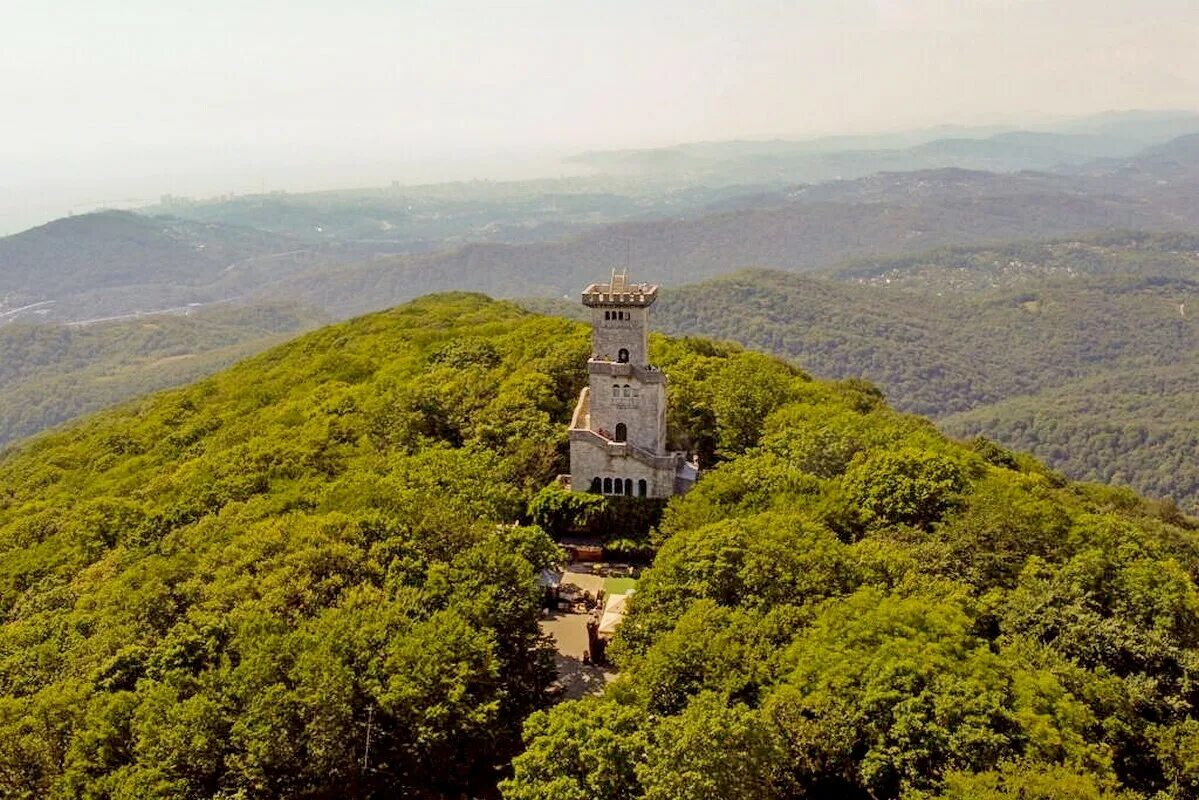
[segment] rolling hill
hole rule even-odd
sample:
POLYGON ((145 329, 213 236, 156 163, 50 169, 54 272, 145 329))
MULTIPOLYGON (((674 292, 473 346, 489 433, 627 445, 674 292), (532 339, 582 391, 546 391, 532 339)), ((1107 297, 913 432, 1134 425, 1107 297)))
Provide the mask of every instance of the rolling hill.
POLYGON ((68 420, 147 393, 196 380, 325 321, 320 313, 288 307, 219 305, 183 315, 150 315, 131 320, 84 325, 12 324, 0 327, 0 447, 68 420))
POLYGON ((917 258, 852 266, 838 271, 835 279, 770 272, 747 272, 666 293, 659 307, 658 322, 669 333, 720 337, 790 357, 816 374, 835 378, 862 377, 879 384, 896 407, 941 419, 949 431, 963 436, 982 433, 1009 446, 1027 449, 1073 477, 1107 480, 1199 509, 1199 479, 1189 463, 1198 411, 1186 379, 1199 353, 1199 284, 1193 239, 1131 236, 934 252, 917 258))
POLYGON ((463 186, 417 197, 399 190, 291 197, 267 196, 178 209, 206 221, 111 212, 66 219, 0 241, 0 320, 18 315, 74 320, 228 300, 298 303, 341 318, 385 307, 436 290, 476 290, 503 297, 562 296, 616 265, 649 269, 664 285, 681 285, 749 267, 801 272, 828 269, 848 261, 919 254, 937 248, 1060 237, 1115 230, 1166 232, 1199 230, 1199 134, 1165 142, 1125 158, 1091 160, 1071 171, 999 173, 959 168, 880 173, 856 179, 813 184, 625 188, 629 195, 554 193, 548 184, 517 187, 463 186), (245 220, 270 227, 273 233, 228 224, 245 220))
POLYGON ((104 211, 59 220, 0 240, 0 324, 16 320, 85 321, 229 301, 314 267, 365 257, 371 250, 360 245, 314 244, 245 227, 192 222, 170 217, 149 217, 121 211, 104 211))
POLYGON ((1173 497, 1191 511, 1199 507, 1199 458, 1199 404, 1195 399, 1195 387, 1199 385, 1199 368, 1192 353, 1180 365, 1116 368, 1027 395, 1022 395, 942 418, 939 423, 946 432, 963 438, 984 434, 1013 447, 1033 452, 1067 474, 1080 479, 1134 487, 1155 497, 1173 497))
POLYGON ((549 707, 553 665, 538 626, 543 595, 535 576, 560 558, 552 539, 528 523, 528 503, 562 470, 566 420, 585 373, 588 329, 472 295, 437 296, 315 331, 194 384, 108 410, 0 455, 0 794, 9 797, 209 798, 338 797, 664 798, 948 798, 1087 797, 1128 800, 1199 790, 1196 667, 1199 651, 1199 534, 1195 521, 1124 490, 1067 482, 1031 459, 982 440, 968 446, 947 440, 926 420, 893 412, 868 385, 817 381, 775 358, 701 340, 653 339, 653 359, 673 380, 669 422, 675 437, 720 443, 695 491, 671 502, 651 540, 659 546, 611 649, 622 675, 600 695, 549 707))
POLYGON ((335 314, 361 313, 372 307, 366 298, 398 302, 423 292, 465 287, 504 297, 562 296, 616 265, 628 264, 634 271, 649 270, 665 285, 681 285, 749 267, 805 272, 829 269, 846 262, 914 255, 938 248, 1089 235, 1102 231, 1135 230, 1162 233, 1199 230, 1199 136, 1184 136, 1125 159, 1093 161, 1071 173, 998 173, 951 168, 927 171, 882 173, 856 179, 734 195, 711 205, 707 212, 605 225, 557 240, 525 243, 473 243, 443 252, 385 257, 306 275, 289 287, 305 303, 324 297, 335 314))

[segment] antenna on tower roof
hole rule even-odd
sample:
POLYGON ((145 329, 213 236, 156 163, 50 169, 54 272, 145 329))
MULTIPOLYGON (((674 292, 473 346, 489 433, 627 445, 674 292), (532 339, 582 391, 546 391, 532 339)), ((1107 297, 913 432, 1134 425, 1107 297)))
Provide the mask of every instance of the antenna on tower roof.
POLYGON ((622 293, 627 291, 628 284, 627 277, 628 274, 627 269, 620 273, 616 273, 615 267, 612 271, 612 276, 610 286, 610 291, 614 293, 622 293))

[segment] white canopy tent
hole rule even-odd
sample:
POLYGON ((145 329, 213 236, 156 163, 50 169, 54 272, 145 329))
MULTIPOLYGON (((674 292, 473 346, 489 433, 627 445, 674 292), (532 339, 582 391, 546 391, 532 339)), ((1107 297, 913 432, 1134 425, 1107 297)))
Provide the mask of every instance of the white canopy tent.
POLYGON ((607 637, 612 636, 623 620, 627 602, 633 593, 631 590, 629 593, 609 595, 606 600, 604 609, 598 629, 598 634, 607 637))

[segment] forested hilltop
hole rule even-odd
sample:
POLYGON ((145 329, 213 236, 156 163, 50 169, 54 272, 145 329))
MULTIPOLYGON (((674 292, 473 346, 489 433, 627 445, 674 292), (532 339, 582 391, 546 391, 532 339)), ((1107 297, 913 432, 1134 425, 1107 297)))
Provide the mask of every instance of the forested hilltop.
POLYGON ((82 326, 14 323, 0 327, 0 448, 85 413, 96 411, 153 391, 194 381, 328 320, 315 311, 281 306, 217 306, 184 315, 154 315, 82 326))
POLYGON ((612 649, 623 674, 603 695, 546 709, 553 662, 538 629, 537 571, 559 559, 556 546, 528 517, 529 501, 565 467, 565 422, 585 376, 588 328, 471 295, 439 295, 309 334, 198 383, 102 413, 8 451, 0 467, 0 796, 68 798, 463 797, 554 798, 917 798, 1198 797, 1199 535, 1194 520, 1123 490, 1070 483, 1032 460, 986 442, 950 442, 925 420, 891 411, 868 383, 817 381, 775 358, 697 339, 653 339, 653 360, 671 376, 670 436, 704 454, 707 473, 693 493, 671 502, 653 540, 661 546, 612 649))
POLYGON ((1172 497, 1192 512, 1199 510, 1199 463, 1193 458, 1196 416, 1193 386, 1199 357, 1199 244, 1192 237, 1128 235, 938 251, 918 257, 858 264, 821 278, 755 270, 664 293, 656 319, 666 332, 720 337, 789 357, 818 375, 836 378, 861 377, 876 382, 899 409, 935 417, 956 435, 984 434, 1011 446, 1028 449, 1076 478, 1112 481, 1160 497, 1172 497))

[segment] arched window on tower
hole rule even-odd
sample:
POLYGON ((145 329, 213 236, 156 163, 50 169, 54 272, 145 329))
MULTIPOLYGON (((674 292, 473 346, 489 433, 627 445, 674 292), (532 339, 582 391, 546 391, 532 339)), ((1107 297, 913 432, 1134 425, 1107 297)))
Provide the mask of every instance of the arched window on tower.
POLYGON ((612 479, 609 477, 605 477, 603 480, 603 494, 611 494, 613 490, 612 487, 612 479))
POLYGON ((623 494, 623 490, 624 482, 620 478, 616 478, 614 482, 614 492, 617 496, 623 494))
POLYGON ((627 477, 624 481, 624 486, 625 494, 629 496, 633 496, 633 483, 632 479, 627 479, 627 477))
MULTIPOLYGON (((592 493, 598 494, 602 492, 602 486, 601 479, 597 476, 592 479, 589 490, 592 493)), ((644 481, 641 482, 644 484, 644 481)))
POLYGON ((638 491, 640 497, 647 497, 647 481, 644 479, 640 479, 638 482, 638 491))
POLYGON ((612 394, 613 398, 621 396, 621 388, 619 384, 613 384, 612 389, 612 394))
POLYGON ((630 385, 627 384, 623 386, 623 397, 632 397, 630 385))
POLYGON ((615 442, 623 442, 627 441, 627 427, 625 423, 618 423, 615 427, 615 442))
POLYGON ((628 349, 621 348, 618 353, 618 363, 628 363, 630 358, 628 349))

